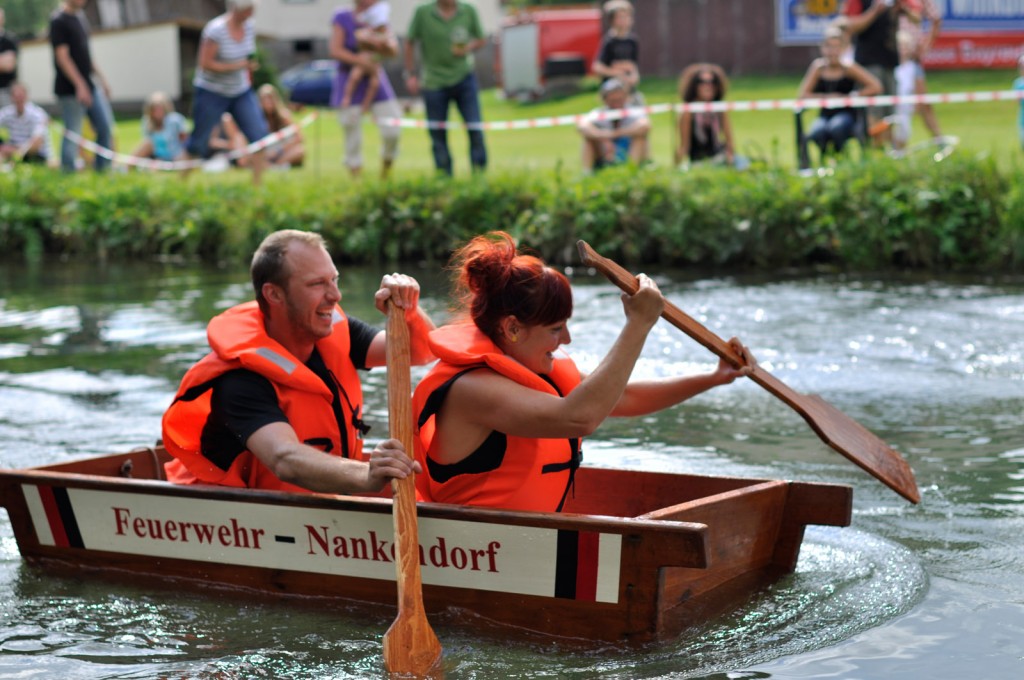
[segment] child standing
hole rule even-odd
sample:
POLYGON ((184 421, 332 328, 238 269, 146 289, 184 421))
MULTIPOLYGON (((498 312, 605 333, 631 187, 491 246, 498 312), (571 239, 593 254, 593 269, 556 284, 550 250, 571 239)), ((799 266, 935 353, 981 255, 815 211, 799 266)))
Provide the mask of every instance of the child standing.
POLYGON ((895 150, 900 150, 905 148, 910 137, 912 116, 915 109, 915 104, 907 100, 916 93, 919 80, 920 67, 913 57, 915 44, 911 35, 901 30, 897 32, 897 42, 900 59, 900 65, 895 69, 896 89, 896 95, 902 98, 895 108, 892 130, 892 145, 895 150))
POLYGON ((603 37, 596 57, 591 67, 594 74, 600 76, 603 82, 613 78, 624 84, 633 98, 632 105, 642 105, 643 101, 635 98, 640 96, 637 90, 639 79, 638 63, 639 57, 639 42, 633 31, 634 15, 633 5, 627 0, 610 0, 604 4, 603 10, 609 21, 609 30, 603 37))
MULTIPOLYGON (((1019 77, 1014 82, 1013 86, 1015 90, 1024 90, 1024 54, 1018 60, 1019 77)), ((1024 98, 1019 100, 1020 104, 1020 111, 1018 124, 1019 130, 1019 136, 1022 148, 1024 150, 1024 98)))
MULTIPOLYGON (((391 32, 390 27, 390 3, 385 0, 378 0, 363 12, 356 15, 357 22, 364 25, 355 31, 355 37, 358 45, 362 47, 371 40, 389 36, 391 32)), ((363 115, 368 112, 377 95, 380 85, 380 55, 374 54, 375 68, 366 70, 362 66, 356 65, 351 68, 340 105, 342 109, 349 106, 357 86, 362 80, 366 79, 367 87, 361 106, 363 115)))

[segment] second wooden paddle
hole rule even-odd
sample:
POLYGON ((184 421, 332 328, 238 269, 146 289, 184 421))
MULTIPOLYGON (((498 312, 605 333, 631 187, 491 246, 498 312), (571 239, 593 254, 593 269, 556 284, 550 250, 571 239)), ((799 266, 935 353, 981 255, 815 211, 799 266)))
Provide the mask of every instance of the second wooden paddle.
MULTIPOLYGON (((749 377, 799 413, 824 442, 912 503, 919 503, 920 495, 912 470, 900 455, 867 429, 817 395, 807 395, 796 392, 773 375, 755 365, 749 377)), ((743 360, 728 343, 670 302, 665 300, 662 317, 714 353, 737 367, 743 366, 743 360)), ((577 244, 582 263, 595 268, 625 292, 632 294, 638 289, 636 277, 613 261, 601 256, 581 239, 577 244)))
MULTIPOLYGON (((441 646, 426 617, 422 596, 414 475, 392 481, 398 600, 398 616, 383 637, 384 665, 390 674, 423 677, 440 668, 441 646)), ((389 302, 386 333, 388 401, 390 436, 400 441, 411 456, 413 449, 413 421, 411 400, 410 345, 409 333, 403 310, 389 302)))

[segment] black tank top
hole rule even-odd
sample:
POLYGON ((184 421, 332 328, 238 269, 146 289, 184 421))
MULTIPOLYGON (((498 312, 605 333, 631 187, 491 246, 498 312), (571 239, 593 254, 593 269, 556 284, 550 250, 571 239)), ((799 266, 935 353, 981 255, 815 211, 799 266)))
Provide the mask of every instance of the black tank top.
MULTIPOLYGON (((853 92, 857 85, 856 81, 847 75, 844 67, 843 75, 839 78, 835 79, 830 79, 823 77, 819 77, 812 91, 817 94, 829 94, 848 95, 853 92)), ((820 116, 827 119, 841 112, 853 112, 853 108, 822 108, 820 116)))

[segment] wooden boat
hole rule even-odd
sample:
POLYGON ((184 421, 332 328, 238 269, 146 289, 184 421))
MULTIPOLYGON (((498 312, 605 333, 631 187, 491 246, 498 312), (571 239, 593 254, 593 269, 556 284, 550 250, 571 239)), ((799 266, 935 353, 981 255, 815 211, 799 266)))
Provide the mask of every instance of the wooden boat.
MULTIPOLYGON (((429 615, 456 609, 477 625, 487 621, 549 636, 611 642, 643 642, 670 636, 747 596, 753 587, 794 570, 806 524, 845 526, 850 523, 852 489, 838 485, 674 474, 584 467, 577 473, 575 494, 562 514, 505 511, 420 503, 419 530, 424 602, 429 615)), ((48 568, 174 585, 240 588, 267 594, 325 597, 394 607, 396 596, 390 499, 172 485, 161 478, 167 452, 157 448, 20 470, 0 470, 0 501, 8 512, 19 548, 26 561, 48 568)))

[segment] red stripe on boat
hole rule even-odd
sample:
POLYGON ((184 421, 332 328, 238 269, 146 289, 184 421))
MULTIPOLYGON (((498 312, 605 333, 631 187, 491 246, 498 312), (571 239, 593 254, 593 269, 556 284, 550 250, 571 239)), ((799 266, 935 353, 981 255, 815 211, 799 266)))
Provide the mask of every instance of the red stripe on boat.
POLYGON ((579 534, 576 588, 576 599, 586 601, 596 601, 598 568, 599 564, 599 554, 600 534, 596 532, 581 532, 579 534))
POLYGON ((61 547, 69 547, 69 542, 54 494, 52 487, 39 485, 37 488, 43 504, 52 535, 56 546, 61 547))

